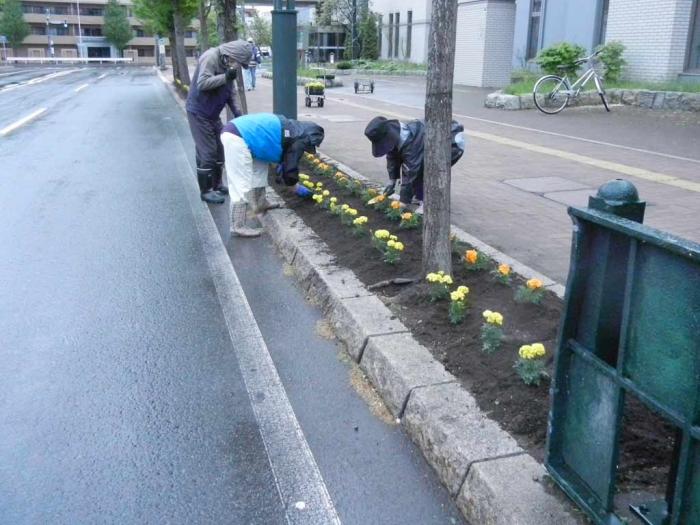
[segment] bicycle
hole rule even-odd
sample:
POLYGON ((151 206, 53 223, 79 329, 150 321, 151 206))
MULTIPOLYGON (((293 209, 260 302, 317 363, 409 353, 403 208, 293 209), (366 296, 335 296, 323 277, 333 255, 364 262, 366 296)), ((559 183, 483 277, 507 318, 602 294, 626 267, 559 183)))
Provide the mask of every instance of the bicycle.
POLYGON ((589 56, 575 61, 573 65, 578 66, 585 63, 591 63, 588 69, 571 85, 568 76, 571 66, 558 66, 564 76, 548 75, 539 78, 533 89, 533 96, 536 107, 545 114, 556 114, 562 111, 569 103, 570 99, 578 97, 582 89, 592 78, 607 113, 610 109, 605 94, 602 77, 597 73, 593 59, 602 52, 598 50, 589 56))

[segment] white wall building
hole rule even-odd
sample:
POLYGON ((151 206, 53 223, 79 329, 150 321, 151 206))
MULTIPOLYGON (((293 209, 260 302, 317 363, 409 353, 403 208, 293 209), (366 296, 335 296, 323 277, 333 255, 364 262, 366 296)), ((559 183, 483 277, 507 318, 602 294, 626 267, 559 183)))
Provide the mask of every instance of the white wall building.
POLYGON ((424 63, 427 59, 427 42, 429 33, 431 0, 372 0, 370 6, 371 10, 380 16, 378 21, 381 35, 380 50, 380 58, 387 60, 405 60, 417 63, 424 63))

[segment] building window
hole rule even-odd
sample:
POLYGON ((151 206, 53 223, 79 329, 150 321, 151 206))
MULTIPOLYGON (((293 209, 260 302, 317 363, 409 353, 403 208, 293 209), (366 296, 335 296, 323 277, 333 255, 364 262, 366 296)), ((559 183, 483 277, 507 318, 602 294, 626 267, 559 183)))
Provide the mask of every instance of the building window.
POLYGON ((410 58, 411 54, 412 32, 412 11, 407 11, 406 43, 406 49, 405 58, 410 58))
POLYGON ((35 35, 46 35, 46 27, 43 25, 40 26, 36 25, 31 25, 30 28, 30 34, 35 35))
POLYGON ((82 26, 83 36, 96 37, 101 37, 102 35, 102 28, 100 27, 88 27, 82 26))
POLYGON ((81 6, 80 11, 80 15, 83 16, 104 16, 104 8, 98 7, 85 7, 81 6))
POLYGON ((49 29, 49 35, 56 36, 66 36, 70 35, 69 28, 62 25, 57 25, 55 26, 50 26, 49 29))
POLYGON ((394 14, 389 14, 388 35, 388 51, 387 58, 391 58, 393 55, 393 42, 394 20, 394 14))
POLYGON ((394 57, 397 58, 399 57, 399 49, 400 39, 399 40, 400 33, 400 14, 398 11, 395 15, 395 21, 394 44, 394 57))
POLYGON ((134 33, 135 37, 145 37, 146 35, 144 30, 140 28, 136 28, 135 30, 134 28, 134 33))
POLYGON ((601 4, 600 25, 598 36, 596 44, 604 44, 606 35, 607 25, 609 6, 609 0, 601 0, 602 6, 601 4))
POLYGON ((542 10, 542 0, 531 0, 531 7, 528 34, 528 42, 526 58, 527 60, 534 58, 538 53, 540 41, 540 33, 542 10))
POLYGON ((382 55, 382 46, 383 24, 383 15, 378 15, 378 47, 377 45, 378 52, 378 56, 381 57, 382 55))

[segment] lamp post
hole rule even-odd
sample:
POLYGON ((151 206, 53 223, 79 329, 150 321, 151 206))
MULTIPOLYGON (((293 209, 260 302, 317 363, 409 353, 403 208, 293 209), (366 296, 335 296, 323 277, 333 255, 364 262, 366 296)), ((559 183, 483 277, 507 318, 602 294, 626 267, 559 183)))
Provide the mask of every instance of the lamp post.
POLYGON ((297 115, 297 88, 296 84, 297 72, 297 56, 296 25, 297 13, 294 0, 274 0, 274 5, 272 13, 272 32, 273 40, 272 44, 273 54, 273 112, 282 114, 289 118, 296 119, 297 115))
POLYGON ((62 22, 53 22, 50 18, 50 9, 46 7, 46 30, 47 36, 48 52, 49 58, 54 58, 53 41, 52 43, 50 32, 50 24, 57 25, 63 25, 66 29, 68 25, 66 19, 62 22))

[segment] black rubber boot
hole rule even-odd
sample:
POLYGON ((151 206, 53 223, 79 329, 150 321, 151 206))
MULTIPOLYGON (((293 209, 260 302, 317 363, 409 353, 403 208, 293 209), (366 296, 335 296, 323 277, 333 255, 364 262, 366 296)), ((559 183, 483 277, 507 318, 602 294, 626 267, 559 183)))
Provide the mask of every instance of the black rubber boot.
POLYGON ((204 169, 198 168, 197 170, 199 189, 200 187, 200 197, 202 201, 213 204, 222 204, 225 202, 225 198, 220 194, 212 189, 212 169, 204 169))
POLYGON ((211 189, 207 191, 200 194, 201 200, 211 204, 223 204, 225 201, 225 197, 218 192, 211 189))
POLYGON ((223 166, 218 166, 213 169, 212 176, 212 188, 217 192, 222 195, 228 195, 229 191, 227 187, 223 185, 223 166))

